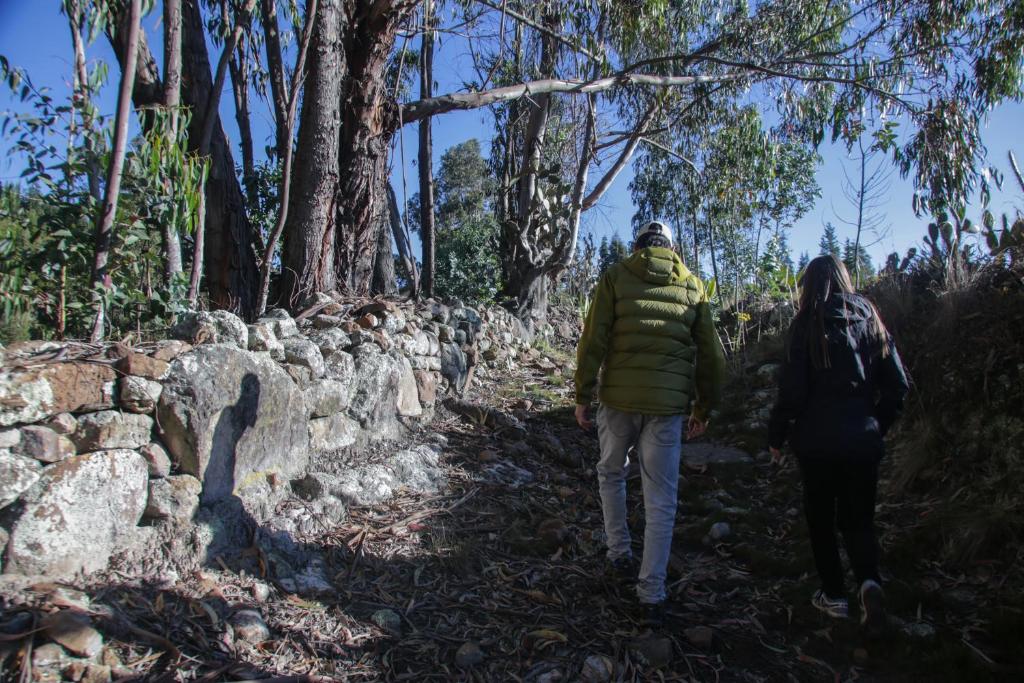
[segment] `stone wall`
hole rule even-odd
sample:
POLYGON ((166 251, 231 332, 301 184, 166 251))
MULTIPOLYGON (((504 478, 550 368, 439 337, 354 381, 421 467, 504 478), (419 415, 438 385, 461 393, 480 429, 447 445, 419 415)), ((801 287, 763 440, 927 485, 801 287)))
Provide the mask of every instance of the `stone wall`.
POLYGON ((357 454, 377 442, 400 442, 431 420, 440 393, 461 393, 476 364, 510 364, 528 343, 525 328, 502 308, 478 310, 428 301, 417 305, 375 301, 351 301, 321 295, 296 319, 278 309, 251 325, 224 311, 186 313, 164 341, 136 345, 27 342, 4 349, 0 374, 0 551, 2 572, 67 577, 107 568, 112 556, 172 549, 196 559, 225 545, 251 543, 252 525, 272 524, 291 532, 299 522, 282 526, 278 507, 289 496, 318 501, 320 513, 340 518, 349 503, 375 502, 399 485, 436 486, 439 453, 436 446, 420 446, 393 454, 386 475, 359 467, 357 454))

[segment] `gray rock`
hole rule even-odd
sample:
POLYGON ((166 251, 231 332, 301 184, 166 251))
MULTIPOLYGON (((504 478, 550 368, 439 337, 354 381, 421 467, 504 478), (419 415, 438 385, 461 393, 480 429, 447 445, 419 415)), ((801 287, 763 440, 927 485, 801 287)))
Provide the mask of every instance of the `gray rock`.
POLYGON ((270 631, 259 612, 254 610, 241 610, 232 615, 230 622, 237 638, 252 644, 258 644, 270 639, 270 631))
POLYGON ((312 319, 312 324, 315 329, 323 330, 335 327, 341 324, 342 322, 341 318, 332 315, 322 314, 317 314, 312 319))
POLYGON ((726 522, 717 522, 711 526, 707 536, 713 540, 722 540, 728 537, 731 533, 731 526, 726 522))
POLYGON ((391 428, 390 423, 394 418, 397 402, 398 385, 401 378, 401 367, 393 356, 382 353, 377 346, 368 344, 356 348, 353 354, 355 361, 355 378, 353 395, 349 410, 350 415, 360 422, 367 429, 380 429, 383 437, 391 428))
POLYGON ((274 360, 281 361, 285 360, 285 353, 283 345, 276 336, 270 322, 259 322, 248 325, 248 350, 256 352, 267 352, 274 360))
POLYGON ((314 343, 305 337, 297 336, 286 338, 283 342, 287 362, 293 364, 308 368, 314 378, 319 378, 324 376, 326 370, 324 360, 320 351, 314 343))
POLYGON ((448 325, 440 325, 438 329, 438 338, 441 343, 450 343, 454 341, 455 337, 455 329, 448 325))
POLYGON ((21 445, 21 440, 22 438, 20 429, 5 429, 0 431, 0 449, 6 449, 14 451, 18 451, 21 445))
POLYGON ((684 463, 696 467, 707 465, 748 464, 753 462, 751 455, 737 448, 708 443, 683 444, 681 451, 681 456, 684 463))
POLYGON ((443 343, 441 346, 441 365, 440 370, 442 375, 457 392, 461 392, 468 373, 468 366, 466 356, 458 345, 453 343, 443 343))
POLYGON ((465 643, 458 648, 455 655, 455 662, 457 666, 463 669, 469 669, 482 663, 485 659, 485 655, 479 644, 471 641, 465 643))
POLYGON ((67 436, 73 433, 77 427, 77 419, 69 413, 60 413, 47 420, 44 424, 59 434, 67 436))
POLYGON ((343 350, 336 350, 324 356, 326 372, 324 376, 345 383, 350 386, 354 383, 355 371, 355 359, 351 354, 343 350))
POLYGON ((257 321, 266 323, 270 326, 276 337, 280 340, 300 335, 297 325, 288 312, 282 309, 272 309, 257 321))
POLYGON ((165 519, 177 522, 186 522, 192 519, 199 505, 199 498, 202 488, 201 483, 194 477, 190 475, 177 475, 159 479, 150 479, 148 501, 143 517, 154 519, 165 519))
POLYGON ((330 416, 344 411, 348 406, 351 399, 351 384, 333 379, 324 378, 311 382, 304 392, 308 415, 315 418, 330 416))
POLYGON ((629 645, 630 650, 642 665, 654 668, 664 668, 671 664, 673 656, 673 643, 667 636, 651 635, 632 641, 629 645))
POLYGON ((421 445, 401 451, 394 456, 390 464, 394 474, 396 485, 406 487, 419 492, 435 492, 441 489, 447 482, 447 478, 443 469, 440 464, 440 458, 441 452, 435 447, 428 445, 421 445))
POLYGON ((147 415, 127 413, 109 410, 84 415, 79 418, 77 429, 71 437, 79 452, 84 453, 94 451, 116 449, 137 449, 150 442, 153 423, 153 419, 147 415))
POLYGON ((210 313, 205 311, 190 311, 182 314, 171 328, 169 334, 174 339, 184 341, 190 344, 196 345, 219 342, 217 325, 210 313))
POLYGON ((151 478, 160 478, 168 476, 171 470, 171 462, 166 450, 162 445, 156 442, 150 442, 139 449, 140 454, 143 456, 147 463, 149 474, 151 478))
POLYGON ((109 409, 114 405, 114 383, 117 376, 113 368, 105 364, 78 362, 57 362, 26 368, 0 368, 0 428, 23 423, 35 423, 59 413, 109 409))
POLYGON ((399 310, 389 310, 384 313, 382 324, 385 331, 389 334, 394 334, 406 326, 406 321, 405 317, 399 310))
POLYGON ((580 674, 580 678, 583 683, 609 683, 614 673, 614 665, 610 658, 601 655, 594 654, 588 656, 584 661, 580 674))
POLYGON ((216 310, 209 313, 214 323, 217 333, 217 342, 233 345, 243 350, 248 350, 248 330, 246 324, 237 316, 227 310, 216 310))
POLYGON ((453 341, 457 344, 461 346, 467 344, 469 339, 469 334, 465 331, 460 329, 455 331, 454 337, 453 341))
POLYGON ((360 431, 359 423, 346 415, 340 413, 327 417, 310 419, 308 423, 309 447, 312 451, 320 453, 328 453, 337 451, 352 445, 356 442, 360 431))
POLYGON ((309 335, 309 338, 317 347, 326 361, 334 353, 348 349, 352 344, 350 335, 343 330, 336 327, 330 327, 332 328, 319 330, 309 335))
POLYGON ((69 458, 45 469, 36 485, 23 498, 25 509, 11 527, 5 571, 23 574, 44 574, 59 578, 69 577, 79 571, 88 572, 103 569, 116 546, 137 525, 146 504, 147 464, 140 454, 129 450, 108 450, 69 458))
POLYGON ((414 356, 409 359, 414 370, 429 372, 441 372, 441 359, 436 356, 414 356))
POLYGON ((40 465, 36 460, 12 453, 7 449, 0 449, 0 508, 5 507, 16 500, 39 480, 42 469, 40 465))
POLYGON ((126 376, 119 379, 118 384, 118 393, 119 405, 125 410, 136 413, 150 413, 154 410, 162 389, 162 383, 138 376, 126 376))
POLYGON ((417 417, 422 416, 424 411, 419 399, 419 390, 416 376, 409 360, 402 355, 397 358, 400 368, 397 399, 397 413, 404 417, 417 417))
POLYGON ((371 616, 371 621, 384 631, 393 635, 399 635, 401 632, 401 618, 399 614, 393 610, 389 609, 380 609, 371 616))
POLYGON ((202 502, 206 503, 228 498, 234 489, 255 473, 274 474, 287 481, 305 471, 308 461, 308 436, 303 395, 284 371, 268 356, 219 345, 201 347, 175 360, 158 406, 158 416, 165 444, 182 473, 196 476, 203 484, 202 502))
MULTIPOLYGON (((4 552, 7 546, 9 539, 9 534, 6 529, 0 526, 0 558, 3 558, 4 552)), ((2 564, 0 564, 0 574, 2 574, 2 564)))
POLYGON ((440 355, 440 341, 435 333, 424 331, 423 334, 426 338, 428 346, 427 352, 423 355, 436 356, 440 355))
POLYGON ((76 454, 75 446, 67 437, 59 434, 47 427, 35 425, 31 425, 21 428, 22 436, 20 450, 23 455, 31 457, 44 463, 53 463, 76 454))

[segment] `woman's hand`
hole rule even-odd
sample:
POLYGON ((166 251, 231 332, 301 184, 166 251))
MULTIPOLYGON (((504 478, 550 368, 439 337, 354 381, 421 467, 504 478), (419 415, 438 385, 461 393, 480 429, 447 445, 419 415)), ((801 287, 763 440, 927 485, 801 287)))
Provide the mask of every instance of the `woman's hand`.
POLYGON ((772 447, 769 447, 769 452, 771 457, 770 464, 781 467, 785 461, 785 457, 780 449, 772 447))
POLYGON ((702 420, 692 415, 691 415, 688 420, 686 436, 687 441, 697 438, 703 435, 707 428, 707 420, 702 420))

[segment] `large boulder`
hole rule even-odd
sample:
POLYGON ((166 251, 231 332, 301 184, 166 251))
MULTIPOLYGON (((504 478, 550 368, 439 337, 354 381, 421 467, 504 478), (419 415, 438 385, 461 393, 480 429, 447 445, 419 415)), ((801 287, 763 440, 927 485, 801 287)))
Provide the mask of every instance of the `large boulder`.
POLYGON ((244 351, 225 345, 206 345, 176 359, 159 402, 157 414, 164 441, 182 473, 196 476, 203 484, 202 501, 208 503, 230 497, 235 489, 256 473, 275 474, 288 480, 304 473, 309 457, 304 395, 286 373, 267 355, 244 351))
POLYGON ((45 469, 36 485, 23 496, 24 509, 11 527, 4 568, 8 573, 41 574, 58 578, 69 577, 80 571, 89 572, 105 568, 111 554, 136 525, 146 505, 147 493, 147 463, 137 452, 128 450, 110 450, 72 457, 45 469))
POLYGON ((323 377, 326 371, 324 360, 320 350, 315 343, 304 337, 287 337, 283 342, 285 353, 285 357, 288 363, 308 368, 314 378, 323 377))
POLYGON ((0 427, 36 422, 59 413, 108 409, 114 406, 114 387, 117 376, 113 368, 106 364, 78 362, 44 364, 37 367, 0 370, 0 427))
POLYGON ((241 349, 248 349, 248 328, 238 317, 228 311, 219 310, 211 312, 199 311, 185 312, 171 330, 171 336, 175 339, 197 345, 201 344, 220 343, 229 344, 241 349))

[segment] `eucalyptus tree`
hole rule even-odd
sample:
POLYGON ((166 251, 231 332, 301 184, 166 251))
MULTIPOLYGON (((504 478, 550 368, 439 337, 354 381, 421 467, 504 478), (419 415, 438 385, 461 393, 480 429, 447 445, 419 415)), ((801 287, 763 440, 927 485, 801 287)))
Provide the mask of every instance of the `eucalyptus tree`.
MULTIPOLYGON (((926 212, 961 205, 977 180, 983 159, 977 131, 986 111, 1003 99, 1021 97, 1024 14, 1014 0, 980 0, 968 3, 922 0, 703 2, 588 0, 526 2, 522 0, 465 0, 429 28, 438 32, 473 31, 474 72, 451 75, 467 87, 413 101, 398 101, 386 78, 397 44, 421 32, 421 0, 323 0, 314 23, 315 40, 302 79, 296 140, 288 138, 280 117, 286 80, 268 52, 267 75, 274 101, 277 149, 294 146, 293 199, 282 232, 285 299, 299 301, 305 294, 336 288, 356 294, 368 293, 386 211, 389 146, 400 127, 455 110, 498 107, 499 130, 509 154, 508 203, 500 203, 506 293, 521 316, 542 311, 547 282, 573 260, 581 213, 594 207, 639 146, 663 133, 678 134, 687 114, 714 97, 775 107, 779 120, 804 139, 855 138, 863 121, 887 121, 869 133, 919 189, 915 207, 926 212)), ((188 149, 201 152, 204 132, 210 131, 209 175, 204 192, 205 247, 199 255, 212 305, 254 311, 258 288, 256 241, 229 145, 212 104, 217 97, 201 0, 182 0, 182 104, 191 109, 188 149)), ((142 36, 133 96, 137 107, 162 105, 162 80, 142 36)), ((233 0, 225 4, 233 24, 249 31, 253 2, 233 0)), ((739 224, 745 197, 723 197, 723 205, 705 211, 739 224)), ((279 7, 273 0, 260 0, 263 43, 273 53, 267 19, 279 7)), ((302 27, 309 4, 288 3, 292 26, 302 27)), ((113 8, 114 26, 126 16, 123 2, 91 0, 113 8)), ((123 65, 127 47, 114 31, 112 42, 123 65)), ((234 50, 223 50, 217 67, 229 67, 234 50)), ((247 57, 258 54, 247 39, 247 57)))

